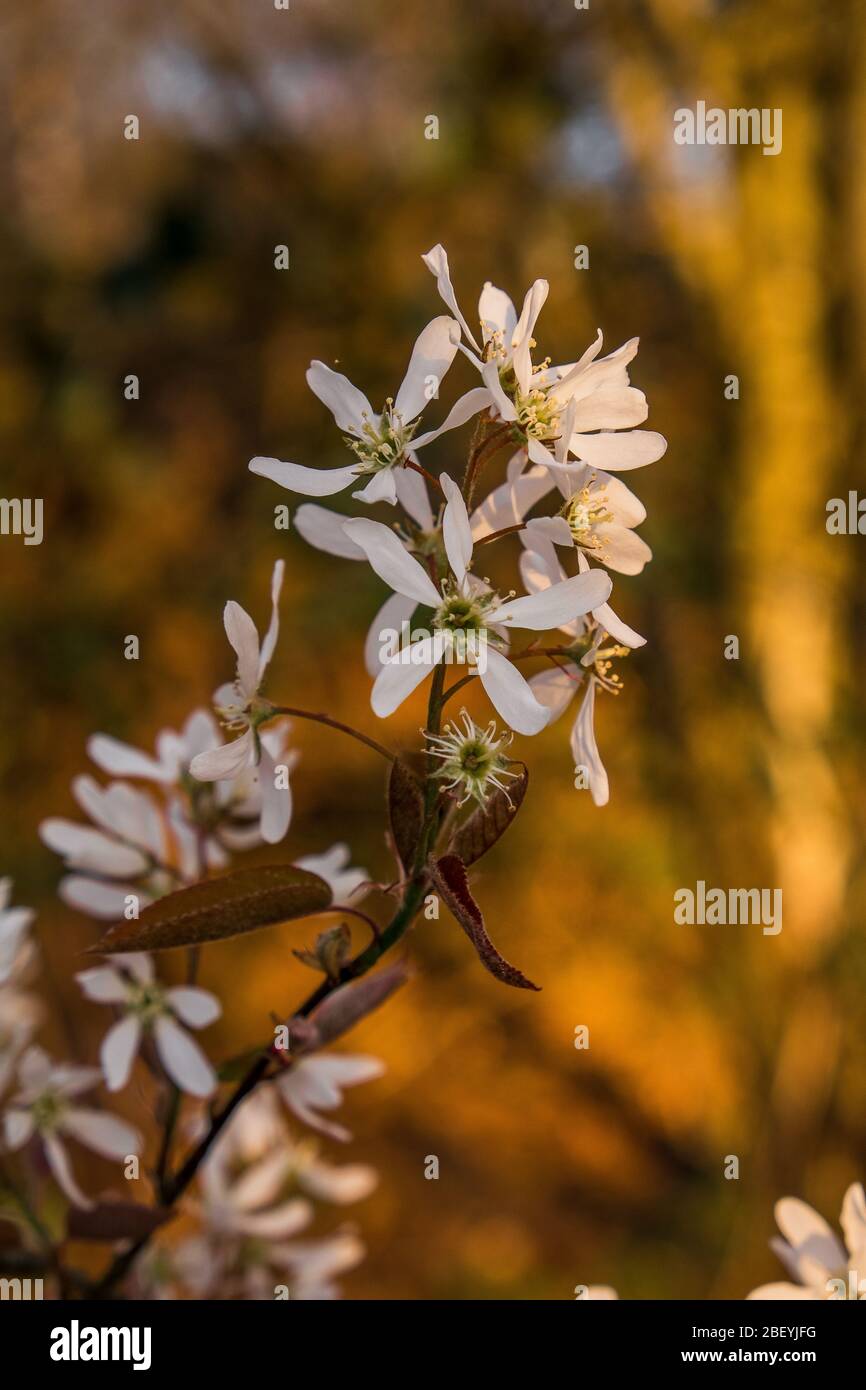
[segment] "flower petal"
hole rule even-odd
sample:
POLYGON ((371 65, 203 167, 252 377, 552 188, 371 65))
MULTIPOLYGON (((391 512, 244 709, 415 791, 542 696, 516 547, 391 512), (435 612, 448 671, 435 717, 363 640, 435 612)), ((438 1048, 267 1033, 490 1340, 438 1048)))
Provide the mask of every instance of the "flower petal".
POLYGON ((458 582, 462 584, 473 555, 473 539, 466 504, 460 489, 454 480, 443 472, 440 476, 440 481, 446 500, 442 524, 444 545, 451 569, 458 582))
POLYGON ((444 433, 461 426, 481 411, 490 408, 494 403, 492 395, 485 386, 471 389, 458 399, 439 426, 413 439, 411 445, 412 452, 424 447, 444 433))
POLYGON ((445 303, 460 324, 468 342, 479 352, 480 348, 459 308, 451 281, 447 254, 442 244, 437 244, 421 257, 423 262, 436 278, 438 292, 445 303))
POLYGON ((558 719, 568 707, 582 683, 576 672, 573 676, 570 671, 559 667, 552 667, 531 677, 529 683, 533 694, 551 713, 550 724, 558 719))
POLYGON ((294 514, 293 520, 295 529, 311 546, 332 555, 353 560, 365 560, 364 552, 348 538, 343 528, 346 517, 314 504, 306 503, 298 507, 294 514))
POLYGON ((123 1004, 128 1000, 129 990, 126 982, 117 970, 109 966, 102 966, 77 973, 75 977, 87 999, 98 1002, 123 1004))
POLYGON ((249 462, 249 470, 255 474, 268 478, 287 490, 308 496, 320 497, 333 495, 343 490, 357 480, 357 464, 335 469, 317 469, 282 461, 274 458, 256 456, 249 462))
POLYGON ((486 650, 486 660, 477 670, 485 691, 500 715, 510 727, 520 733, 534 736, 550 722, 550 711, 536 699, 528 683, 514 665, 488 644, 486 650))
POLYGON ((100 1059, 107 1088, 111 1091, 118 1091, 126 1085, 130 1075, 133 1062, 141 1041, 141 1026, 138 1018, 131 1014, 114 1025, 104 1037, 100 1050, 100 1059))
POLYGON ((567 623, 604 603, 612 589, 610 578, 601 570, 595 569, 553 585, 541 592, 507 602, 489 613, 490 621, 510 626, 524 627, 533 630, 546 630, 567 623))
POLYGON ((422 530, 429 531, 433 529, 434 519, 428 496, 426 483, 423 475, 414 468, 403 466, 394 469, 393 474, 397 498, 403 508, 422 530))
POLYGON ((536 321, 547 298, 549 290, 549 283, 543 279, 537 279, 527 292, 519 319, 512 335, 513 367, 521 391, 525 393, 530 389, 532 367, 531 358, 531 343, 536 321))
POLYGON ((110 884, 78 875, 68 875, 62 879, 58 889, 59 896, 69 906, 96 918, 106 920, 117 919, 123 915, 127 898, 133 896, 137 897, 140 908, 149 905, 152 900, 151 896, 130 884, 110 884))
POLYGON ((172 770, 148 755, 108 735, 97 733, 89 738, 86 745, 88 756, 102 770, 116 777, 136 777, 159 782, 172 781, 172 770))
POLYGON ((217 1078, 210 1064, 196 1042, 173 1020, 163 1015, 157 1018, 154 1025, 154 1035, 158 1053, 168 1075, 181 1090, 201 1098, 209 1097, 217 1087, 217 1078))
POLYGON ((248 728, 241 736, 231 742, 204 753, 197 754, 192 760, 189 770, 192 776, 200 781, 206 782, 234 778, 249 765, 254 749, 253 732, 248 728))
POLYGON ((202 988, 190 986, 181 986, 168 989, 165 996, 173 1010, 187 1027, 200 1028, 208 1026, 221 1016, 222 1010, 220 1002, 216 996, 202 988))
POLYGON ((225 605, 223 617, 226 635, 237 657, 237 675, 242 694, 249 699, 256 694, 258 686, 259 653, 260 649, 257 629, 250 615, 235 600, 230 600, 225 605))
POLYGON ((320 360, 313 360, 306 374, 307 384, 313 392, 332 413, 336 423, 341 430, 356 434, 360 433, 366 418, 374 424, 378 419, 365 395, 343 375, 335 372, 320 360))
POLYGON ((73 1108, 65 1112, 60 1123, 64 1131, 92 1150, 109 1159, 123 1160, 128 1156, 140 1153, 142 1146, 142 1136, 131 1126, 116 1116, 106 1112, 83 1108, 73 1108))
POLYGON ((363 518, 356 518, 344 522, 345 533, 364 551, 373 570, 394 590, 428 607, 438 607, 441 597, 429 576, 417 560, 410 556, 397 536, 391 529, 381 523, 363 518))
POLYGON ((384 718, 392 714, 430 673, 444 653, 444 643, 438 634, 426 637, 400 652, 398 656, 383 665, 375 680, 371 694, 371 707, 378 717, 384 718))
POLYGON ((494 334, 498 334, 504 347, 510 346, 517 323, 517 313, 511 298, 503 291, 488 281, 484 286, 479 299, 478 311, 485 345, 494 334))
POLYGON ((95 1203, 85 1196, 76 1183, 69 1159, 62 1142, 54 1135, 44 1135, 43 1144, 47 1162, 58 1184, 74 1206, 87 1210, 92 1209, 95 1203))
POLYGON ((460 328, 453 318, 440 315, 425 326, 414 345, 407 371, 394 402, 394 409, 407 424, 418 416, 431 399, 437 398, 439 387, 455 356, 460 336, 460 328))
POLYGON ((574 433, 570 442, 570 451, 578 458, 595 467, 599 467, 611 472, 627 471, 647 465, 662 457, 667 447, 667 442, 661 434, 653 431, 632 430, 618 433, 603 432, 596 434, 574 433))
POLYGON ((403 623, 409 624, 417 606, 416 600, 399 593, 389 595, 373 619, 365 641, 364 656, 365 664, 368 674, 375 679, 384 663, 382 654, 386 632, 396 634, 399 642, 403 641, 403 623))
POLYGON ((594 725, 595 692, 597 683, 594 677, 590 679, 588 688, 572 730, 571 747, 575 767, 586 767, 588 775, 590 791, 595 805, 600 806, 607 804, 609 797, 609 784, 606 771, 600 757, 595 736, 594 725))
POLYGON ((260 746, 259 779, 262 801, 260 828, 262 839, 269 844, 278 844, 283 839, 290 825, 293 806, 290 780, 287 772, 280 774, 280 780, 285 782, 286 786, 277 786, 277 764, 263 741, 260 746))

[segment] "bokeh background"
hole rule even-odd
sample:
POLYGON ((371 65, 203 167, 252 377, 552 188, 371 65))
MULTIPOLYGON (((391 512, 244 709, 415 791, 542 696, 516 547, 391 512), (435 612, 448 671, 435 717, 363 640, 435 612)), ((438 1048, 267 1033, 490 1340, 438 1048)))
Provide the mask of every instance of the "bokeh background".
MULTIPOLYGON (((862 538, 826 534, 826 500, 861 486, 866 375, 866 25, 858 0, 594 0, 585 12, 565 0, 442 0, 436 5, 325 0, 123 3, 86 8, 51 0, 0 5, 0 492, 46 499, 43 546, 0 538, 2 870, 15 876, 17 901, 35 903, 52 1006, 45 1041, 92 1057, 106 1020, 70 979, 97 927, 57 903, 58 863, 36 838, 40 818, 74 812, 69 787, 94 729, 149 746, 229 675, 219 612, 231 595, 264 620, 271 565, 286 558, 282 637, 269 692, 374 728, 360 647, 384 586, 350 562, 331 562, 273 527, 274 505, 293 499, 245 470, 255 452, 331 467, 346 461, 337 431, 302 379, 312 356, 338 362, 377 402, 395 387, 418 329, 442 308, 419 254, 442 240, 467 313, 488 277, 518 298, 536 275, 552 283, 538 332, 543 353, 570 361, 602 326, 608 349, 639 333, 642 347, 632 374, 670 446, 664 460, 629 479, 650 511, 642 531, 656 557, 642 577, 616 580, 617 609, 650 640, 627 664, 623 696, 599 701, 599 737, 613 787, 606 810, 574 791, 564 724, 521 746, 533 779, 520 821, 480 867, 475 888, 499 946, 545 988, 529 997, 489 979, 447 913, 412 934, 413 982, 351 1041, 387 1061, 387 1077, 350 1095, 351 1156, 380 1168, 380 1190, 354 1213, 370 1251, 346 1285, 349 1297, 563 1299, 580 1283, 614 1283, 623 1298, 737 1297, 780 1272, 766 1245, 777 1196, 799 1193, 835 1222, 846 1185, 866 1175, 862 538), (783 108, 783 152, 675 146, 672 111, 696 103, 783 108), (714 886, 782 886, 785 928, 674 926, 672 893, 701 879, 714 886), (290 247, 291 270, 274 270, 274 245, 290 247), (123 378, 140 376, 141 400, 124 400, 123 378), (123 660, 126 633, 141 640, 139 662, 123 660), (138 143, 122 138, 128 113, 142 122, 138 143), (727 1154, 740 1156, 740 1180, 722 1178, 727 1154), (723 659, 726 635, 740 636, 740 660, 723 659), (440 1181, 423 1180, 428 1154, 440 1157, 440 1181), (740 400, 724 399, 726 374, 739 375, 740 400), (575 245, 590 247, 590 269, 573 268, 575 245), (590 1051, 572 1046, 578 1024, 590 1027, 590 1051), (439 117, 439 140, 424 139, 429 114, 439 117)), ((280 856, 318 851, 343 838, 375 877, 387 877, 381 768, 361 747, 297 727, 296 818, 280 856)), ((310 982, 290 952, 304 932, 289 927, 208 950, 201 976, 226 1002, 212 1045, 225 1054, 257 1041, 269 1010, 284 1010, 310 982)), ((424 713, 420 696, 391 721, 390 736, 411 746, 424 713)), ((460 467, 466 433, 436 445, 435 466, 460 467)), ((469 366, 457 364, 447 392, 472 383, 469 366)))

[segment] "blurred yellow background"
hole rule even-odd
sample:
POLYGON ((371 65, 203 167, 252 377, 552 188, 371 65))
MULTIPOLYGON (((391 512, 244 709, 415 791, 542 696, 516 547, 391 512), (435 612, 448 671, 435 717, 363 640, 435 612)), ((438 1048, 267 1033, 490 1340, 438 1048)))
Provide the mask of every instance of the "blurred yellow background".
MULTIPOLYGON (((613 792, 603 811, 573 789, 565 723, 515 746, 532 771, 522 816, 474 878, 492 937, 544 990, 527 996, 493 982, 446 911, 409 937, 415 979, 350 1041, 386 1060, 387 1076, 347 1097, 353 1157, 380 1169, 380 1190, 354 1212, 370 1256, 344 1283, 348 1297, 570 1299, 577 1283, 613 1283, 623 1298, 738 1297, 780 1273, 766 1246, 776 1197, 795 1192, 835 1221, 846 1185, 866 1175, 866 952, 864 938, 863 538, 826 534, 826 501, 866 483, 862 461, 866 388, 866 25, 858 0, 624 0, 579 11, 566 0, 441 0, 436 6, 318 0, 158 3, 75 9, 57 0, 0 5, 3 208, 0 239, 0 492, 45 498, 45 543, 0 538, 2 857, 20 902, 35 904, 52 1009, 46 1042, 92 1059, 106 1022, 70 978, 99 928, 56 901, 59 865, 35 834, 45 815, 78 815, 68 789, 96 729, 147 747, 231 674, 219 613, 232 596, 264 623, 272 562, 286 558, 282 635, 267 691, 412 746, 425 711, 421 693, 384 726, 371 714, 361 644, 385 587, 365 568, 325 557, 273 528, 274 505, 294 499, 245 469, 253 453, 330 467, 348 462, 330 416, 303 383, 311 357, 337 363, 376 403, 396 388, 416 334, 442 307, 419 254, 442 241, 467 315, 487 278, 519 298, 536 275, 552 284, 538 333, 542 354, 573 361, 602 327, 607 351, 640 334, 632 375, 670 447, 663 461, 627 479, 646 504, 654 561, 639 579, 615 578, 616 609, 650 641, 624 665, 624 695, 598 701, 598 733, 613 792), (785 928, 674 926, 672 893, 701 879, 714 886, 781 886, 785 928), (672 112, 696 104, 783 108, 783 149, 676 147, 672 112), (127 633, 139 634, 141 660, 123 660, 127 633), (140 376, 140 401, 123 399, 126 374, 140 376), (122 138, 127 114, 140 116, 141 139, 122 138), (740 660, 723 659, 726 635, 740 636, 740 660), (274 270, 275 245, 290 247, 290 270, 274 270), (723 1179, 727 1154, 740 1156, 740 1180, 723 1179), (574 246, 589 246, 589 270, 574 269, 574 246), (440 1157, 440 1181, 423 1179, 429 1154, 440 1157), (590 1027, 589 1051, 572 1045, 579 1024, 590 1027), (739 376, 739 400, 723 395, 729 373, 739 376)), ((274 860, 318 851, 343 838, 376 878, 387 879, 381 765, 363 749, 315 727, 296 727, 295 822, 274 860)), ((208 949, 200 979, 225 1001, 209 1050, 236 1053, 307 990, 312 977, 291 955, 315 930, 289 926, 208 949)), ((433 445, 425 464, 460 471, 467 431, 433 445)), ((474 383, 468 363, 455 364, 446 397, 474 383)))

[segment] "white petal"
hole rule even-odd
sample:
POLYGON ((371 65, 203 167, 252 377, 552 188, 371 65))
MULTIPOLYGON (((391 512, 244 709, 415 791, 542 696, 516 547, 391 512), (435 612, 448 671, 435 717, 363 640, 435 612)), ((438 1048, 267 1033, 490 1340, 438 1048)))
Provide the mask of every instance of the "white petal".
POLYGON ((310 1204, 301 1198, 292 1198, 272 1209, 258 1214, 241 1215, 236 1219, 235 1226, 240 1233, 268 1241, 282 1239, 293 1235, 310 1223, 313 1213, 310 1204))
POLYGON ((332 555, 353 560, 364 560, 364 554, 348 537, 342 528, 346 518, 341 514, 332 512, 314 504, 306 503, 298 507, 294 514, 293 521, 295 530, 313 547, 332 555))
POLYGON ((508 725, 519 733, 535 735, 550 722, 550 712, 535 698, 528 683, 514 665, 488 644, 486 652, 486 661, 478 672, 483 686, 495 708, 508 725))
POLYGON ((166 997, 172 1009, 187 1027, 202 1028, 214 1022, 222 1013, 221 1005, 217 997, 210 992, 199 987, 187 986, 172 987, 166 991, 166 997))
POLYGON ((473 513, 471 519, 472 534, 476 542, 487 535, 522 522, 527 512, 552 489, 553 479, 547 469, 535 468, 495 488, 473 513))
POLYGON ((444 433, 461 426, 483 410, 488 409, 493 405, 493 398, 489 390, 484 387, 478 387, 470 390, 458 399, 441 424, 434 429, 412 439, 411 447, 413 454, 417 450, 426 446, 444 433))
POLYGON ((398 470, 394 467, 388 467, 382 469, 370 476, 364 487, 352 493, 352 497, 362 501, 367 505, 374 505, 380 502, 385 502, 391 505, 395 504, 397 500, 397 491, 395 479, 395 475, 398 470))
POLYGON ((285 781, 286 785, 278 787, 276 783, 277 776, 275 760, 262 742, 259 769, 259 782, 262 800, 260 827, 262 839, 269 844, 277 844, 283 839, 290 825, 293 806, 290 779, 286 772, 280 774, 280 782, 285 781))
POLYGON ((225 631, 230 644, 236 653, 238 681, 242 692, 248 699, 256 693, 259 684, 258 675, 260 646, 257 629, 250 615, 233 599, 226 603, 223 614, 225 631))
POLYGON ((172 772, 161 763, 148 755, 110 736, 102 734, 94 734, 87 741, 87 754, 99 768, 115 777, 138 777, 159 782, 171 781, 172 772))
POLYGON ((60 1140, 54 1135, 45 1135, 42 1139, 46 1158, 56 1180, 65 1194, 74 1205, 83 1209, 92 1209, 95 1204, 82 1193, 75 1180, 66 1151, 60 1140))
POLYGON ((210 1064, 197 1044, 170 1018, 163 1016, 157 1018, 154 1027, 154 1035, 158 1053, 167 1073, 180 1089, 190 1094, 203 1098, 211 1095, 217 1087, 217 1078, 210 1064))
POLYGON ((146 858, 137 850, 123 844, 98 830, 59 818, 48 818, 39 825, 39 836, 49 848, 62 855, 70 867, 115 877, 136 876, 145 872, 149 866, 146 858))
POLYGON ((5 1147, 10 1151, 16 1150, 24 1145, 31 1138, 35 1127, 33 1118, 29 1110, 10 1108, 5 1112, 3 1119, 5 1147))
POLYGON ((465 500, 456 482, 443 472, 439 477, 446 499, 442 525, 444 545, 452 572, 461 586, 472 558, 473 542, 465 500))
POLYGON ((330 496, 340 492, 357 480, 357 464, 337 469, 320 469, 307 467, 267 457, 257 456, 250 461, 249 470, 255 474, 268 478, 287 490, 307 496, 319 497, 330 496))
POLYGON ((206 782, 234 778, 249 765, 254 749, 254 742, 252 731, 248 728, 241 736, 233 741, 208 752, 197 754, 192 760, 190 767, 190 774, 198 780, 206 782))
POLYGON ((497 360, 493 359, 484 364, 481 372, 484 383, 492 398, 493 403, 503 421, 512 421, 517 419, 517 412, 513 402, 506 394, 502 387, 499 374, 499 368, 497 360))
POLYGON ((480 295, 478 309, 484 343, 488 341, 494 332, 498 333, 504 347, 510 346, 517 321, 517 315, 515 307, 509 296, 490 282, 486 282, 480 295))
POLYGON ((616 642, 633 649, 639 648, 646 644, 646 639, 621 620, 608 604, 604 604, 593 610, 593 616, 596 620, 616 642))
POLYGON ((544 630, 561 625, 596 608, 607 599, 612 587, 609 577, 600 570, 592 570, 587 573, 575 576, 538 593, 510 601, 491 611, 490 621, 535 630, 544 630))
POLYGON ((425 326, 414 345, 407 371, 394 402, 394 409, 407 424, 418 416, 431 399, 438 397, 438 389, 454 358, 460 337, 460 328, 453 318, 441 315, 425 326))
POLYGON ((383 664, 375 680, 371 694, 371 707, 378 717, 384 718, 392 714, 429 674, 443 654, 444 646, 437 633, 413 644, 389 662, 383 664))
POLYGON ((551 713, 551 724, 560 717, 568 707, 582 683, 576 672, 573 676, 570 670, 558 667, 552 667, 531 677, 529 683, 533 694, 551 713))
POLYGON ((809 1289, 785 1282, 779 1282, 760 1286, 747 1295, 747 1301, 814 1301, 820 1299, 821 1295, 815 1289, 809 1289))
POLYGON ((141 1153, 142 1139, 138 1132, 124 1121, 109 1113, 90 1109, 76 1108, 65 1111, 61 1123, 62 1129, 83 1144, 106 1158, 122 1160, 128 1156, 141 1153))
POLYGON ((128 1081, 134 1059, 139 1047, 141 1038, 141 1025, 136 1015, 130 1015, 114 1025, 104 1037, 100 1050, 100 1060, 108 1090, 115 1091, 122 1089, 128 1081))
POLYGON ((258 661, 257 681, 260 686, 265 671, 272 658, 279 632, 279 615, 278 606, 284 575, 284 561, 280 559, 275 562, 272 574, 271 591, 272 610, 269 626, 262 643, 258 661))
POLYGON ((862 1183, 853 1183, 845 1193, 840 1222, 850 1255, 861 1259, 866 1258, 866 1196, 862 1183))
MULTIPOLYGON (((364 654, 365 665, 369 675, 375 679, 383 665, 382 654, 385 643, 385 634, 397 634, 398 643, 403 641, 403 623, 410 623, 417 605, 416 600, 399 593, 390 595, 372 620, 365 643, 364 654)), ((393 655, 393 645, 388 653, 393 655)))
POLYGON ((611 472, 627 471, 647 465, 662 457, 668 444, 662 435, 652 431, 632 430, 618 433, 581 434, 575 432, 570 442, 570 450, 578 458, 585 461, 594 467, 599 467, 611 472))
POLYGON ((113 920, 122 916, 129 896, 137 896, 140 908, 149 905, 152 900, 150 895, 129 884, 109 884, 77 875, 68 875, 61 882, 57 891, 62 900, 74 909, 103 920, 113 920))
POLYGON ((619 573, 634 575, 641 573, 646 564, 652 559, 652 552, 649 546, 630 528, 613 523, 602 523, 595 527, 594 536, 599 544, 598 548, 593 547, 590 552, 593 558, 619 573))
POLYGON ((596 680, 591 678, 579 712, 572 730, 571 747, 575 767, 582 766, 587 769, 590 790, 594 802, 598 807, 607 804, 609 797, 609 786, 607 774, 599 755, 594 728, 594 716, 596 680))
POLYGON ((532 369, 531 358, 531 342, 536 322, 548 295, 549 285, 546 280, 540 279, 535 281, 526 294, 520 317, 512 335, 513 357, 513 367, 521 391, 525 393, 529 390, 532 369))
POLYGON ((425 531, 433 530, 434 519, 428 496, 426 483, 423 475, 414 468, 403 466, 395 469, 393 475, 398 500, 405 511, 425 531))
POLYGON ((76 974, 75 978, 79 983, 86 998, 97 1002, 122 1004, 127 1001, 129 993, 127 984, 117 970, 111 967, 97 967, 76 974))
POLYGON ((322 362, 314 359, 305 375, 308 385, 313 392, 333 414, 336 423, 341 430, 356 434, 360 433, 366 418, 375 423, 377 419, 366 396, 343 375, 335 372, 322 362))
POLYGON ((478 352, 479 346, 459 308, 451 281, 447 254, 441 244, 437 244, 422 256, 422 261, 436 278, 438 293, 461 325, 468 341, 478 352))
POLYGON ((420 563, 406 551, 402 543, 392 530, 381 523, 363 518, 356 518, 343 523, 346 534, 363 549, 373 569, 392 589, 428 607, 438 607, 441 596, 420 563))
POLYGON ((799 1253, 819 1262, 827 1271, 847 1266, 847 1256, 838 1239, 826 1221, 812 1208, 800 1199, 788 1197, 777 1201, 774 1211, 778 1227, 788 1241, 799 1253))

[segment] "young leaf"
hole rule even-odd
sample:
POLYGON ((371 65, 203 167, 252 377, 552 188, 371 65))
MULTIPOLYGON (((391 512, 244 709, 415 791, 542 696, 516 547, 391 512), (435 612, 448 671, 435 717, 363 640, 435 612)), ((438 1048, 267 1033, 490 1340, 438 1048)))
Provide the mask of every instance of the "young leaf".
POLYGON ((491 795, 485 805, 477 807, 456 831, 449 846, 449 852, 457 855, 467 867, 480 858, 492 847, 509 826, 520 808, 528 786, 528 771, 525 766, 521 774, 508 788, 508 794, 498 790, 491 795))
MULTIPOLYGON (((306 1021, 316 1030, 298 1050, 312 1051, 336 1039, 377 1008, 397 989, 407 981, 408 973, 404 964, 398 963, 387 968, 366 976, 357 982, 343 985, 328 996, 306 1021)), ((293 1033, 294 1022, 289 1022, 290 1037, 293 1033)))
POLYGON ((434 885, 447 906, 474 945, 482 964, 499 980, 514 987, 535 990, 540 989, 517 968, 509 963, 496 948, 486 932, 482 914, 469 889, 465 866, 457 855, 449 854, 431 861, 429 867, 434 885))
POLYGON ((391 765, 387 792, 389 820, 393 846, 405 874, 411 873, 423 823, 423 800, 419 783, 415 775, 404 760, 397 758, 391 765))
POLYGON ((177 891, 162 898, 144 909, 137 920, 120 923, 107 931, 92 951, 105 954, 135 951, 155 951, 195 945, 227 938, 292 919, 311 915, 328 907, 331 901, 331 889, 318 875, 290 865, 273 865, 239 870, 177 891))

